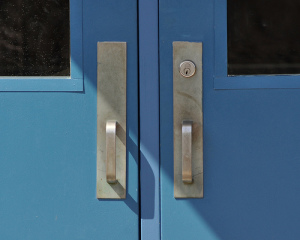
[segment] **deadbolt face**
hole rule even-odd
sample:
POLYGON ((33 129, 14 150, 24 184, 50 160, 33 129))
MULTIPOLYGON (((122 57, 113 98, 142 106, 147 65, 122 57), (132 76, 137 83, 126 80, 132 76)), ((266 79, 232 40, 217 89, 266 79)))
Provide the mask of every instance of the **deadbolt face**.
POLYGON ((182 76, 187 78, 191 77, 195 74, 196 70, 196 68, 195 64, 191 61, 183 61, 180 65, 180 73, 182 76))

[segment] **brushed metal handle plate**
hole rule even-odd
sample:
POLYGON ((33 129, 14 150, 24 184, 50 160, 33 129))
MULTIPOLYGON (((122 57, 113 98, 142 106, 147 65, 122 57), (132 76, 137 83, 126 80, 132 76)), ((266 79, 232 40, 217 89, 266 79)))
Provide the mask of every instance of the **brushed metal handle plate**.
POLYGON ((112 199, 122 199, 126 198, 126 74, 126 57, 126 42, 98 42, 97 47, 97 198, 112 199))
POLYGON ((174 198, 203 198, 203 124, 202 101, 202 42, 173 42, 173 120, 174 148, 174 198), (180 64, 186 61, 190 61, 194 63, 196 68, 195 74, 187 78, 180 73, 180 64), (188 131, 183 133, 183 128, 186 123, 185 119, 190 121, 188 131), (187 153, 190 152, 190 157, 187 153), (185 160, 186 153, 187 156, 185 160))

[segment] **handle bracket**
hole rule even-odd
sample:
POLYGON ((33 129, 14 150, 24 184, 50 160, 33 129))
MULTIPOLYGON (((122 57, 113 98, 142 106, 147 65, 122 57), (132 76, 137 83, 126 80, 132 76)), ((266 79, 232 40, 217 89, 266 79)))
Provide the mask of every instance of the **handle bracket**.
POLYGON ((116 127, 117 123, 116 121, 108 120, 106 124, 106 178, 107 182, 111 184, 117 182, 116 175, 116 127))
POLYGON ((182 124, 182 181, 185 183, 191 183, 193 182, 192 173, 192 125, 193 121, 183 121, 182 124))

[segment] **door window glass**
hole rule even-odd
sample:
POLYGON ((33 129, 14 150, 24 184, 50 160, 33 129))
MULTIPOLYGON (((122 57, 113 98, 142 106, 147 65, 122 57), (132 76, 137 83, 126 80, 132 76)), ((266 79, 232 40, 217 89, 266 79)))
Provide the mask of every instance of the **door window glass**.
POLYGON ((271 74, 300 74, 300 16, 299 12, 300 8, 300 0, 245 0, 241 1, 233 0, 227 0, 227 23, 228 31, 227 35, 228 61, 228 75, 248 75, 271 74))
POLYGON ((11 0, 7 1, 0 1, 0 76, 70 76, 70 27, 69 0, 11 0))

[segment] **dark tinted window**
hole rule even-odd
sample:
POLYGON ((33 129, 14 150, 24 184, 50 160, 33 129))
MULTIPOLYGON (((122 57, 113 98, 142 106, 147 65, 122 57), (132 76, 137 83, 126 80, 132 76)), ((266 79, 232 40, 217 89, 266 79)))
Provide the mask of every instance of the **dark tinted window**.
POLYGON ((70 76, 70 31, 69 8, 69 0, 10 0, 6 1, 0 1, 0 76, 70 76))
POLYGON ((300 74, 300 0, 227 0, 228 8, 228 69, 228 75, 235 75, 280 74, 300 74))

